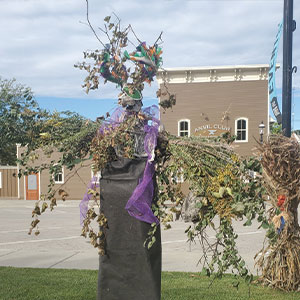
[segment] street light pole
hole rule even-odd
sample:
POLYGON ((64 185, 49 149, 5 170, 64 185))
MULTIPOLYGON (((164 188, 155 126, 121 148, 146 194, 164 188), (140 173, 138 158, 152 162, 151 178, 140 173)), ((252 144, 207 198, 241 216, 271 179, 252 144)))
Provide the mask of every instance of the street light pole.
POLYGON ((291 104, 292 82, 292 74, 293 70, 292 63, 292 52, 293 32, 296 28, 296 23, 293 19, 293 0, 284 0, 284 12, 283 35, 283 72, 282 95, 282 124, 283 134, 288 137, 292 136, 291 135, 291 104))
POLYGON ((259 128, 260 140, 261 145, 263 142, 263 138, 265 126, 263 122, 263 121, 259 124, 259 128))

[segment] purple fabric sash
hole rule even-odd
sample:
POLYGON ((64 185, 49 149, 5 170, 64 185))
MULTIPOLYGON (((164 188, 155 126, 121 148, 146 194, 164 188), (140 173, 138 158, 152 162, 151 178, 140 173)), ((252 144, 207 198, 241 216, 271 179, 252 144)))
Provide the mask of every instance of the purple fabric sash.
POLYGON ((90 193, 89 192, 90 189, 95 190, 100 186, 98 181, 97 181, 98 179, 95 175, 91 180, 87 187, 87 190, 84 196, 79 205, 80 209, 80 225, 82 226, 87 214, 88 208, 88 204, 93 195, 90 193))
MULTIPOLYGON (((155 165, 154 161, 155 155, 154 151, 157 144, 158 129, 160 123, 158 115, 159 115, 159 111, 158 106, 154 105, 143 109, 144 114, 150 117, 150 121, 145 122, 144 129, 145 134, 144 147, 148 157, 143 176, 139 181, 138 185, 133 192, 125 207, 129 214, 139 220, 150 224, 154 223, 158 224, 159 220, 154 215, 151 208, 152 204, 154 190, 153 179, 155 171, 155 165)), ((125 110, 119 107, 115 110, 110 119, 103 124, 99 130, 100 134, 104 134, 108 131, 112 130, 118 126, 123 121, 127 114, 125 110)), ((80 221, 82 225, 87 213, 88 207, 88 203, 92 196, 87 191, 79 206, 80 206, 80 221)), ((99 187, 92 180, 88 186, 88 189, 99 187)))
POLYGON ((155 222, 158 224, 159 222, 157 218, 153 213, 151 208, 152 204, 154 188, 153 183, 153 178, 155 171, 155 165, 154 161, 155 155, 154 151, 157 144, 158 129, 159 125, 159 121, 156 117, 152 117, 152 125, 144 125, 144 130, 146 134, 144 142, 144 148, 148 156, 148 159, 145 168, 142 180, 139 183, 135 189, 132 195, 128 201, 125 207, 129 214, 137 219, 151 224, 155 222))
POLYGON ((147 161, 142 180, 140 182, 135 189, 133 193, 127 203, 125 208, 131 216, 141 221, 152 224, 154 222, 158 224, 159 222, 157 218, 154 215, 151 208, 153 196, 154 187, 153 186, 153 177, 155 170, 155 163, 147 161))

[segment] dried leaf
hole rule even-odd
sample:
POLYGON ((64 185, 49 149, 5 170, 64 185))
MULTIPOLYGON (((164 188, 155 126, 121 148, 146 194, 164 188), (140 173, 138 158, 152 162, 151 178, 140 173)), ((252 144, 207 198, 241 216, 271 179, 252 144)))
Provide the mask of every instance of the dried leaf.
POLYGON ((105 22, 108 23, 109 23, 109 22, 111 18, 111 16, 106 16, 104 19, 105 22))

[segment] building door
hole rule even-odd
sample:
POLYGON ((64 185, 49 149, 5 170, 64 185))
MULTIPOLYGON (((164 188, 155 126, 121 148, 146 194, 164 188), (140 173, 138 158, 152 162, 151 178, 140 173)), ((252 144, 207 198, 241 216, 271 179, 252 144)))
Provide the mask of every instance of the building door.
POLYGON ((26 200, 39 200, 39 178, 38 173, 34 173, 25 177, 26 193, 26 200))

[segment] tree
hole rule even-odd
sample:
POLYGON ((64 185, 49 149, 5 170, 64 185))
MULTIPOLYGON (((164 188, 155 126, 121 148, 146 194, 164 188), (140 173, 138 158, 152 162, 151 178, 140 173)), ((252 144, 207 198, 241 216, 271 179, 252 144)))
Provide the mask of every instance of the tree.
MULTIPOLYGON (((61 152, 69 153, 71 149, 79 157, 87 153, 83 148, 88 146, 88 143, 83 142, 81 138, 77 136, 77 141, 80 146, 74 141, 74 137, 79 133, 83 136, 89 136, 89 129, 95 134, 95 122, 90 121, 76 113, 68 111, 58 112, 50 112, 44 109, 40 108, 34 97, 32 90, 27 86, 17 83, 15 79, 9 80, 0 78, 0 129, 0 138, 1 142, 0 147, 0 165, 15 165, 17 160, 16 153, 16 142, 26 147, 27 151, 25 155, 22 163, 26 163, 26 158, 30 153, 38 149, 45 148, 49 151, 57 150, 61 152)), ((65 163, 70 166, 75 164, 71 161, 75 157, 65 154, 64 159, 65 163)))
POLYGON ((1 143, 0 146, 0 165, 16 165, 16 142, 25 145, 30 142, 31 136, 30 130, 35 123, 44 116, 46 112, 41 110, 38 106, 37 102, 34 100, 33 93, 29 87, 17 83, 15 79, 9 80, 0 78, 0 129, 1 127, 0 136, 1 143))
POLYGON ((272 124, 270 130, 272 135, 273 134, 275 135, 282 134, 282 125, 275 122, 275 123, 272 124))
POLYGON ((296 135, 300 135, 300 130, 298 129, 294 130, 293 129, 293 133, 298 134, 296 135))

